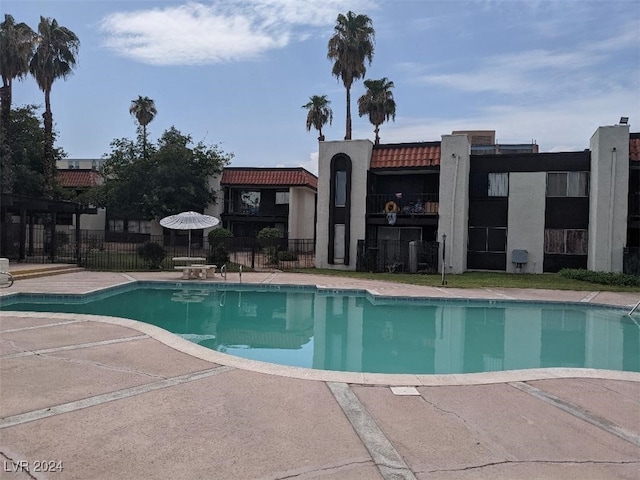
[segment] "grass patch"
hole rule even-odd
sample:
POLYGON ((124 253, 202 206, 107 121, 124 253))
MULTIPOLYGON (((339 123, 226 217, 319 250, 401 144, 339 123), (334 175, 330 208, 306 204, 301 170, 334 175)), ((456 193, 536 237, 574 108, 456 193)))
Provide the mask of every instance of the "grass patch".
MULTIPOLYGON (((626 292, 640 292, 640 287, 613 285, 607 285, 567 278, 557 274, 514 274, 499 272, 466 272, 462 274, 452 274, 446 275, 447 285, 442 288, 516 288, 591 291, 600 290, 626 292)), ((395 273, 377 273, 345 271, 326 269, 295 269, 288 272, 326 275, 361 279, 376 280, 425 286, 442 287, 441 274, 430 275, 395 273)))

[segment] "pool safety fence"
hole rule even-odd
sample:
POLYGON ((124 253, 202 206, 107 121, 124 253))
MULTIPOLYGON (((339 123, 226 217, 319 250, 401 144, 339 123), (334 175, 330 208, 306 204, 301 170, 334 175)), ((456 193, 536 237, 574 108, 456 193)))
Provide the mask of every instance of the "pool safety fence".
POLYGON ((359 240, 357 246, 357 258, 356 267, 357 271, 397 273, 401 272, 412 273, 437 273, 439 242, 391 240, 359 240))
MULTIPOLYGON (((155 248, 159 252, 158 268, 164 270, 173 270, 174 266, 172 258, 177 257, 185 257, 189 255, 188 237, 177 231, 173 234, 155 236, 148 234, 124 232, 119 235, 114 232, 93 230, 76 230, 72 227, 57 226, 53 242, 50 230, 44 225, 34 225, 32 231, 27 234, 24 257, 20 258, 18 249, 10 250, 8 257, 12 260, 27 263, 70 263, 94 270, 109 270, 126 271, 149 270, 152 265, 151 259, 144 260, 138 249, 148 243, 155 243, 161 248, 155 248)), ((315 266, 315 243, 313 239, 277 239, 268 245, 262 244, 254 237, 235 237, 218 241, 213 245, 209 245, 207 237, 193 231, 190 256, 205 258, 207 262, 221 266, 226 263, 228 271, 238 271, 240 264, 246 269, 264 269, 275 268, 281 270, 300 268, 311 268, 315 266)))

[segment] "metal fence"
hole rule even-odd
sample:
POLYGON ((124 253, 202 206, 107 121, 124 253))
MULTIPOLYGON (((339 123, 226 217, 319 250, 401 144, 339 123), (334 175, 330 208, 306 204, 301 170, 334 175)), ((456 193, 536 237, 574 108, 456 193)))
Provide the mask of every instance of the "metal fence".
POLYGON ((640 275, 640 248, 634 248, 628 247, 624 248, 623 255, 623 272, 627 274, 640 275))
POLYGON ((83 230, 76 232, 74 227, 57 226, 54 243, 52 240, 51 227, 43 225, 35 225, 28 227, 25 241, 24 257, 20 258, 19 224, 3 225, 3 236, 5 244, 5 254, 12 260, 19 260, 26 263, 72 263, 89 269, 126 271, 145 270, 149 269, 149 263, 138 254, 139 248, 149 241, 163 246, 165 256, 160 265, 160 269, 174 269, 173 257, 200 257, 210 261, 214 260, 221 265, 226 262, 228 271, 237 270, 241 264, 244 268, 263 269, 280 269, 311 268, 315 267, 315 243, 313 239, 278 239, 272 245, 261 245, 255 237, 236 237, 217 242, 215 246, 203 245, 202 241, 195 242, 189 247, 182 237, 144 235, 128 239, 121 238, 117 241, 105 231, 83 230), (220 258, 220 250, 224 255, 224 260, 220 258), (213 253, 217 253, 217 258, 212 258, 213 253))
POLYGON ((372 272, 392 272, 433 273, 438 272, 438 252, 439 246, 438 242, 390 240, 378 240, 372 241, 358 240, 356 270, 372 272))

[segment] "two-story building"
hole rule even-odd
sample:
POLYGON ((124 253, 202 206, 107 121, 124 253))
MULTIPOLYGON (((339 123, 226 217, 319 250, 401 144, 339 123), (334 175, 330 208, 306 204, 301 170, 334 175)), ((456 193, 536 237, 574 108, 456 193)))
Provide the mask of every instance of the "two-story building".
POLYGON ((220 215, 223 226, 231 231, 235 237, 255 237, 260 230, 267 227, 275 228, 281 231, 284 238, 297 239, 315 239, 315 228, 317 177, 302 167, 290 168, 257 168, 225 167, 220 181, 220 185, 223 201, 220 215))
POLYGON ((317 227, 316 266, 320 268, 416 270, 415 258, 429 250, 422 269, 458 273, 470 270, 488 270, 536 273, 553 272, 565 267, 610 271, 623 271, 623 250, 628 247, 639 247, 639 222, 640 134, 630 134, 628 124, 598 128, 591 139, 589 149, 577 152, 539 153, 536 145, 497 145, 490 132, 455 132, 435 142, 374 145, 368 140, 332 141, 319 143, 318 216, 317 227), (422 252, 410 254, 412 240, 422 252))

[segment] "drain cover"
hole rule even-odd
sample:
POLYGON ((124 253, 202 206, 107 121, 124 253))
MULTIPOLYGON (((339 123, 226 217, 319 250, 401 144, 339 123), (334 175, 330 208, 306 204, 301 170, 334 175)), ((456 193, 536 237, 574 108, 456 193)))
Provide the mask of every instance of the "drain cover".
POLYGON ((417 396, 421 395, 419 393, 415 387, 390 387, 391 390, 394 395, 403 396, 417 396))

